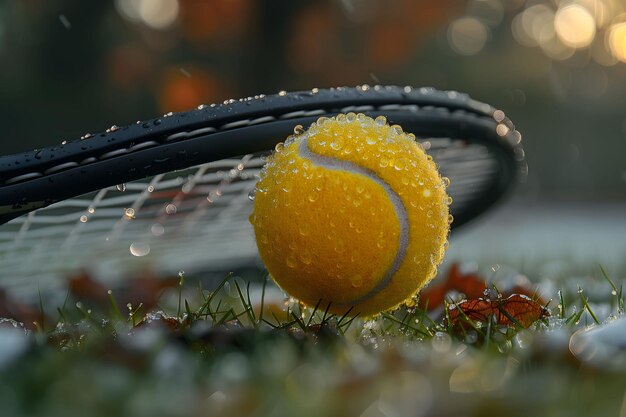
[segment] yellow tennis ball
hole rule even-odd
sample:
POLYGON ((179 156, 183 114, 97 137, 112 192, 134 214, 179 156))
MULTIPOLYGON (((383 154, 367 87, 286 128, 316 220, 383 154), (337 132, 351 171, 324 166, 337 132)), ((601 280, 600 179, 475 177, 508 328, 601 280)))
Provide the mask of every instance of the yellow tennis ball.
POLYGON ((440 176, 431 157, 426 154, 414 135, 403 132, 400 126, 389 126, 384 116, 373 119, 362 114, 347 113, 331 118, 321 118, 306 131, 299 127, 268 159, 256 188, 253 213, 250 218, 261 258, 273 278, 282 289, 305 304, 336 313, 367 316, 395 308, 412 297, 433 278, 444 255, 451 218, 448 207, 452 199, 445 194, 449 180, 440 176))

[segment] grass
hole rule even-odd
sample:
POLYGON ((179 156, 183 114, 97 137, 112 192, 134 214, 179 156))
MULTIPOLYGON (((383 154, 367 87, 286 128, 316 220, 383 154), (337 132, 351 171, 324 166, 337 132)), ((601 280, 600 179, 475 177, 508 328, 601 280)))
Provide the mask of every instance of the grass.
MULTIPOLYGON (((89 300, 72 300, 70 295, 57 310, 57 324, 50 329, 42 324, 36 331, 25 332, 18 322, 0 322, 0 403, 3 416, 109 416, 113 415, 162 416, 228 415, 233 416, 402 416, 406 415, 523 416, 534 414, 552 416, 626 416, 626 369, 574 357, 568 346, 570 335, 588 325, 623 315, 623 289, 601 268, 606 296, 559 290, 550 306, 551 316, 526 328, 510 316, 511 326, 499 325, 489 318, 479 323, 462 314, 460 331, 446 320, 447 307, 441 315, 419 308, 404 308, 367 320, 347 315, 337 316, 318 306, 308 308, 291 299, 285 299, 268 279, 256 286, 229 275, 211 291, 192 285, 182 273, 176 290, 162 296, 155 311, 144 311, 142 304, 128 305, 125 313, 120 309, 110 291, 108 308, 91 305, 89 300), (596 310, 598 305, 608 306, 609 314, 602 316, 596 310)), ((39 299, 40 314, 44 315, 44 300, 39 299)))

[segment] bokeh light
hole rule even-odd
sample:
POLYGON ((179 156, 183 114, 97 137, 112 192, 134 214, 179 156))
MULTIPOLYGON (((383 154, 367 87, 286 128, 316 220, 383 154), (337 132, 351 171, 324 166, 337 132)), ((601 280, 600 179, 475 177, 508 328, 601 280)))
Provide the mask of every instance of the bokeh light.
POLYGON ((626 62, 626 23, 619 23, 612 26, 609 30, 607 34, 607 42, 611 52, 615 58, 623 62, 626 62))
POLYGON ((595 37, 596 31, 596 23, 594 18, 586 8, 577 4, 571 4, 559 9, 556 14, 554 24, 557 36, 566 45, 573 48, 581 48, 589 46, 595 37))
POLYGON ((141 2, 140 14, 144 22, 149 26, 156 29, 163 29, 169 27, 175 22, 178 15, 179 9, 178 0, 145 0, 141 2))
POLYGON ((178 17, 180 8, 177 0, 116 0, 115 5, 122 16, 133 22, 141 22, 151 28, 159 30, 171 27, 176 21, 178 17))
POLYGON ((136 22, 141 20, 140 13, 141 0, 115 0, 115 6, 119 13, 125 18, 131 21, 135 21, 136 22))
POLYGON ((531 47, 538 46, 542 43, 551 41, 555 34, 553 22, 555 13, 552 9, 545 5, 540 4, 529 7, 515 17, 512 23, 512 31, 515 38, 522 45, 531 47))
POLYGON ((612 0, 578 0, 577 3, 585 7, 588 12, 594 17, 596 24, 597 28, 603 28, 610 22, 614 7, 612 0))
POLYGON ((546 55, 555 60, 562 61, 567 59, 574 55, 575 49, 559 41, 558 37, 552 36, 548 38, 541 38, 541 42, 539 45, 541 49, 546 55))
POLYGON ((603 66, 611 66, 615 65, 618 61, 610 49, 605 46, 606 39, 596 37, 590 49, 591 57, 595 62, 603 66))
POLYGON ((468 6, 468 15, 479 18, 482 22, 491 27, 499 26, 502 22, 504 17, 504 4, 499 0, 472 0, 468 6))
POLYGON ((226 97, 229 92, 224 86, 224 81, 219 79, 213 74, 205 70, 190 65, 185 67, 185 71, 181 71, 181 68, 172 67, 164 71, 164 76, 158 98, 160 109, 163 113, 172 112, 185 111, 204 103, 209 103, 222 97, 226 97))
MULTIPOLYGON (((343 85, 370 84, 430 85, 443 89, 457 89, 519 112, 549 112, 549 103, 570 105, 564 111, 574 111, 580 101, 608 102, 601 117, 605 129, 618 126, 619 132, 596 133, 614 138, 626 131, 626 122, 618 104, 626 71, 626 0, 439 0, 435 2, 366 0, 288 2, 280 5, 252 0, 115 0, 86 6, 81 2, 0 2, 0 53, 3 59, 2 74, 9 82, 1 83, 0 92, 6 99, 3 114, 11 121, 29 113, 32 102, 44 103, 48 109, 43 135, 25 116, 9 125, 4 147, 13 151, 40 146, 48 131, 57 131, 59 141, 114 123, 121 125, 158 114, 191 109, 201 104, 220 103, 227 99, 279 91, 343 85), (67 108, 74 108, 76 102, 85 103, 85 109, 76 109, 76 123, 62 123, 67 108), (62 14, 72 24, 69 31, 60 19, 62 14), (607 120, 611 117, 620 118, 611 125, 607 120), (88 90, 91 102, 83 101, 88 90)), ((572 186, 566 175, 555 173, 548 156, 537 162, 534 173, 543 170, 545 181, 559 191, 572 186)), ((601 163, 588 170, 602 172, 601 180, 577 170, 581 177, 594 179, 599 187, 625 187, 620 171, 618 180, 601 163)), ((540 129, 549 129, 557 124, 567 130, 577 116, 556 117, 540 129)), ((585 156, 589 152, 601 153, 601 147, 581 148, 581 160, 593 161, 585 156)), ((528 137, 540 137, 539 122, 529 129, 528 137)), ((558 141, 583 132, 582 128, 564 133, 558 141)), ((616 158, 617 152, 609 152, 607 158, 616 158)), ((530 149, 535 158, 539 151, 530 149)))
MULTIPOLYGON (((526 2, 526 6, 520 4, 517 13, 511 21, 511 29, 514 39, 520 44, 527 47, 538 47, 547 56, 553 60, 564 61, 574 56, 578 50, 589 49, 587 54, 578 54, 579 57, 591 57, 594 62, 605 67, 615 65, 618 61, 626 62, 625 39, 623 24, 626 24, 626 4, 618 0, 560 0, 549 2, 526 2)), ((584 58, 581 62, 587 62, 584 58)))
POLYGON ((236 39, 255 29, 253 20, 257 13, 257 2, 252 0, 213 0, 209 1, 187 0, 180 0, 181 9, 180 14, 181 27, 184 35, 187 40, 195 44, 208 44, 212 45, 236 39))
POLYGON ((448 33, 448 37, 450 44, 454 51, 462 55, 474 55, 480 52, 485 45, 489 34, 488 30, 484 24, 479 20, 473 17, 464 17, 455 21, 449 26, 448 33))

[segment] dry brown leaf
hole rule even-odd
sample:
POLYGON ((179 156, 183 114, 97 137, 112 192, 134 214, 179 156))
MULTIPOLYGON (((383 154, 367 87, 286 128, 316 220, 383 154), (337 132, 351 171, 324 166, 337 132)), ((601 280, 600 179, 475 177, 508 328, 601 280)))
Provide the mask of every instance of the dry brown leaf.
POLYGON ((535 322, 549 315, 549 311, 545 307, 534 300, 524 295, 518 294, 513 294, 506 298, 498 298, 493 300, 481 298, 466 300, 451 306, 448 312, 448 317, 452 326, 458 326, 465 327, 464 322, 468 319, 473 321, 486 323, 491 319, 495 324, 511 326, 520 326, 527 328, 535 322))

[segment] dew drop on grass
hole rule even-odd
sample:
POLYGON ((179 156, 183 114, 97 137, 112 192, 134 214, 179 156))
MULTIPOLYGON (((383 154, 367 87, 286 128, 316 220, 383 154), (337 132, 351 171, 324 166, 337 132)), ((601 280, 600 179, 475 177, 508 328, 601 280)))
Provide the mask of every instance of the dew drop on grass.
POLYGON ((126 190, 126 185, 125 183, 121 183, 116 186, 116 189, 121 192, 125 192, 126 190))
POLYGON ((80 221, 83 223, 86 223, 88 219, 87 220, 87 216, 83 215, 80 217, 80 221))
POLYGON ((254 188, 250 190, 248 194, 248 198, 250 201, 254 201, 256 193, 256 188, 254 188))

